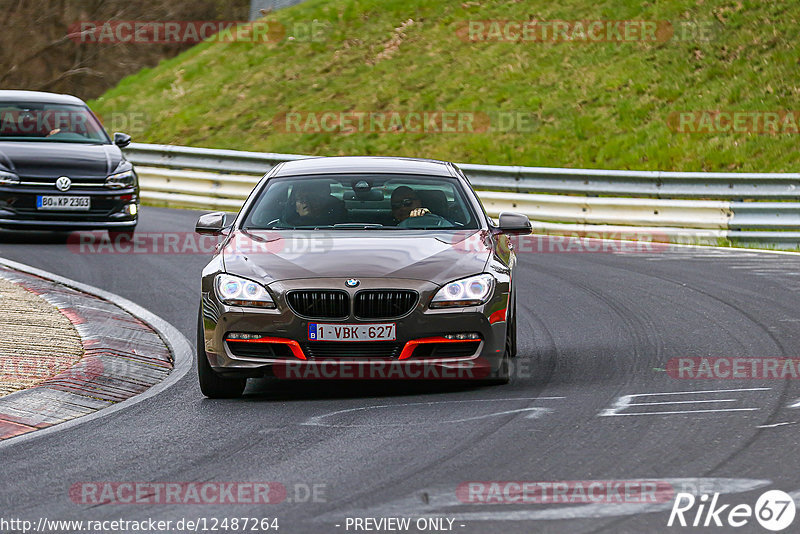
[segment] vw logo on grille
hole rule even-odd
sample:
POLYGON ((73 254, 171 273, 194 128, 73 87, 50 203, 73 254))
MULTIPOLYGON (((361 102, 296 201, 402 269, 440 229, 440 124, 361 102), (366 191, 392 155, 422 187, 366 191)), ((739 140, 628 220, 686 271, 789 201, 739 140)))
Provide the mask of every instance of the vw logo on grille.
POLYGON ((72 186, 72 182, 70 178, 66 176, 60 176, 56 181, 56 186, 60 191, 65 192, 69 190, 72 186))
POLYGON ((353 288, 359 286, 360 282, 358 279, 351 278, 351 279, 346 280, 345 285, 348 287, 353 288))

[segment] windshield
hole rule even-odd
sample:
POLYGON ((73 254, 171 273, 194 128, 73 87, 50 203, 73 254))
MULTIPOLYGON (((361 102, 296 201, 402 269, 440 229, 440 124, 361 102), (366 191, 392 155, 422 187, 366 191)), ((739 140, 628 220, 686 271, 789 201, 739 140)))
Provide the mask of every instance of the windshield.
POLYGON ((450 178, 406 175, 326 175, 279 178, 270 180, 248 212, 243 228, 247 230, 272 229, 446 229, 478 229, 479 225, 461 184, 458 180, 450 178))
POLYGON ((108 144, 110 140, 99 121, 85 106, 65 104, 12 102, 0 102, 0 141, 39 141, 108 144))

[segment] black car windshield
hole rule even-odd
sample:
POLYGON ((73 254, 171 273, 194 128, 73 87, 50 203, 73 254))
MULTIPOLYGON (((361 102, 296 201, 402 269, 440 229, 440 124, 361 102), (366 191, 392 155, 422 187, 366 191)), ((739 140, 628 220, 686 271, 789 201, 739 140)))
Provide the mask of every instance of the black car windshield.
POLYGON ((248 210, 243 227, 247 230, 272 229, 362 229, 366 230, 429 229, 478 229, 479 225, 467 195, 472 195, 471 191, 465 191, 459 180, 444 177, 405 175, 379 175, 358 174, 352 175, 301 176, 271 179, 248 210))
POLYGON ((46 103, 0 102, 0 141, 29 141, 107 144, 111 141, 101 124, 87 107, 79 105, 46 103))

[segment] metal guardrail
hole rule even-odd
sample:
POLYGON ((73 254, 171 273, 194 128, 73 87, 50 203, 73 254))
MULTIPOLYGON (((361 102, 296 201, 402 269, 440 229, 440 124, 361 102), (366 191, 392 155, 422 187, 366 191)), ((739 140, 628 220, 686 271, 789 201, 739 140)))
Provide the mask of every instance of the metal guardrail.
POLYGON ((469 176, 475 186, 499 186, 512 191, 587 195, 630 196, 650 198, 687 199, 714 199, 727 200, 740 199, 785 200, 800 198, 800 174, 792 173, 710 173, 686 172, 601 170, 597 169, 571 169, 528 167, 506 167, 464 164, 459 166, 469 176))
MULTIPOLYGON (((536 232, 567 235, 588 233, 606 235, 648 234, 648 238, 676 242, 713 243, 726 239, 771 245, 796 247, 800 242, 800 173, 695 173, 575 169, 459 164, 477 191, 490 215, 495 216, 502 211, 517 211, 530 216, 536 232)), ((303 159, 308 156, 133 143, 126 150, 127 156, 137 167, 141 182, 143 200, 152 204, 203 209, 237 210, 262 175, 280 162, 303 159)))

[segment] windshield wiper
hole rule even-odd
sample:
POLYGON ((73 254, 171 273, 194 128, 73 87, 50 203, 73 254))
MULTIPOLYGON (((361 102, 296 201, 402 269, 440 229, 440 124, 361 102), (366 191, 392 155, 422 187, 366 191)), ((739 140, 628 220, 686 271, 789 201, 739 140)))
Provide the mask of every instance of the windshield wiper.
POLYGON ((305 225, 301 226, 268 224, 264 226, 245 226, 243 230, 311 230, 362 229, 368 230, 375 229, 397 229, 393 226, 388 226, 378 223, 339 223, 334 225, 305 225))
POLYGON ((333 225, 333 228, 346 228, 369 229, 374 229, 385 228, 384 224, 376 223, 341 223, 333 225))

